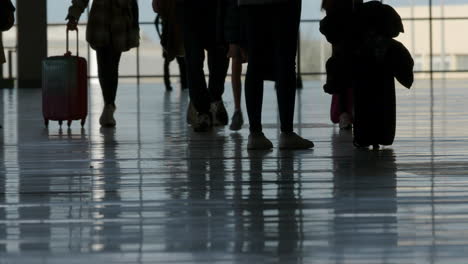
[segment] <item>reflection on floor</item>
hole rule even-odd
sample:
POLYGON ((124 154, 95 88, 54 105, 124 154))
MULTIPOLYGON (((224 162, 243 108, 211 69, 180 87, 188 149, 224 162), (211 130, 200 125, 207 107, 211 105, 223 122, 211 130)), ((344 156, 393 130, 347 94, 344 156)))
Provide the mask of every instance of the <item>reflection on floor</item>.
MULTIPOLYGON (((341 132, 328 121, 329 97, 322 92, 320 82, 308 82, 303 90, 298 93, 296 128, 300 134, 316 142, 314 151, 283 152, 276 149, 268 153, 246 151, 247 128, 236 134, 224 128, 203 134, 192 133, 185 123, 185 112, 188 101, 187 94, 179 91, 164 93, 162 84, 120 85, 117 107, 117 129, 100 129, 98 122, 102 101, 98 86, 92 86, 89 121, 82 130, 76 122, 69 128, 60 129, 55 122, 46 130, 42 124, 40 90, 0 90, 0 121, 4 127, 0 132, 0 263, 283 263, 466 263, 468 239, 468 126, 467 81, 435 82, 432 100, 429 83, 420 80, 411 92, 398 87, 398 120, 397 138, 394 146, 375 151, 356 150, 351 146, 351 133, 341 132)), ((278 144, 278 118, 273 88, 268 85, 264 107, 265 134, 278 144)), ((227 108, 232 111, 232 93, 226 89, 227 108)))

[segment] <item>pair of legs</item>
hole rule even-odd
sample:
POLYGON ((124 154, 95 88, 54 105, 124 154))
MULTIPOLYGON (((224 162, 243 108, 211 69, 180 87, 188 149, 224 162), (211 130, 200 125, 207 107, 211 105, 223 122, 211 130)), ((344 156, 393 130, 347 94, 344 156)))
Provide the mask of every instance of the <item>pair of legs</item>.
POLYGON ((116 51, 110 44, 109 46, 101 47, 96 50, 98 71, 98 75, 101 88, 105 104, 103 112, 101 116, 100 121, 101 126, 105 126, 112 127, 116 125, 113 115, 115 111, 115 102, 117 91, 118 86, 119 70, 119 65, 122 53, 121 51, 116 51))
POLYGON ((221 33, 219 26, 219 1, 215 0, 208 0, 198 1, 188 0, 184 2, 184 13, 183 24, 185 51, 185 57, 189 92, 191 103, 200 118, 200 122, 191 122, 192 126, 196 123, 203 123, 200 130, 204 130, 214 124, 227 125, 227 114, 222 103, 222 96, 224 92, 224 85, 229 63, 227 56, 227 46, 219 40, 221 33), (208 85, 206 82, 204 70, 205 51, 206 49, 208 57, 209 79, 208 85))
MULTIPOLYGON (((246 6, 242 9, 246 32, 249 65, 248 66, 245 87, 246 102, 250 126, 251 135, 262 135, 262 111, 265 70, 268 66, 270 60, 272 60, 274 76, 277 86, 276 90, 281 124, 281 131, 284 139, 290 139, 290 135, 295 139, 280 142, 280 148, 308 148, 313 147, 313 143, 297 136, 293 131, 296 89, 296 75, 295 66, 301 9, 301 0, 291 0, 284 4, 252 5, 246 6), (271 52, 266 54, 265 50, 271 52)), ((253 149, 258 148, 267 149, 272 147, 271 143, 264 140, 258 140, 259 144, 255 144, 253 139, 249 147, 253 149)))

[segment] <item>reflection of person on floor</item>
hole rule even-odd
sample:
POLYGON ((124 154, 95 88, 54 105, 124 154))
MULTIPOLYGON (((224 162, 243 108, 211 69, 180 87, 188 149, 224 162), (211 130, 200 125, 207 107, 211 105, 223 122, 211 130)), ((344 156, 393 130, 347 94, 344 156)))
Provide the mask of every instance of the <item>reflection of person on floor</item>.
POLYGON ((302 223, 300 209, 301 211, 302 197, 296 191, 296 183, 301 180, 295 173, 294 165, 295 163, 294 153, 283 153, 280 161, 278 171, 280 170, 278 182, 278 219, 278 253, 280 260, 278 263, 285 263, 291 260, 292 255, 299 259, 301 257, 295 256, 300 249, 300 240, 305 236, 301 233, 300 223, 302 223))
MULTIPOLYGON (((103 156, 103 160, 102 167, 95 169, 99 177, 95 177, 97 185, 92 188, 102 192, 102 196, 96 195, 93 202, 97 204, 95 213, 108 221, 103 221, 101 228, 96 228, 96 240, 94 246, 101 247, 100 251, 111 252, 117 252, 121 251, 121 243, 126 235, 125 241, 132 241, 128 234, 124 234, 122 223, 114 222, 122 217, 123 210, 121 193, 123 193, 120 175, 123 175, 120 170, 120 163, 116 151, 119 147, 119 144, 115 137, 116 129, 101 128, 100 132, 103 140, 102 144, 103 156)), ((142 237, 143 233, 137 233, 134 229, 131 237, 142 237)))
POLYGON ((232 219, 230 215, 231 207, 227 205, 227 193, 226 172, 224 155, 226 140, 224 136, 213 135, 208 137, 192 132, 192 137, 189 141, 187 148, 186 160, 187 164, 187 178, 183 180, 187 185, 178 201, 181 203, 181 207, 177 207, 178 221, 171 220, 168 224, 175 227, 173 233, 169 239, 171 245, 176 245, 178 250, 185 250, 194 251, 198 253, 204 253, 210 251, 219 251, 223 252, 229 249, 229 244, 226 235, 230 226, 232 219), (216 204, 220 206, 213 206, 216 204))
POLYGON ((236 230, 236 238, 235 247, 241 249, 241 253, 260 254, 268 254, 273 253, 273 256, 279 259, 274 263, 288 263, 295 257, 302 237, 299 225, 301 221, 300 216, 301 199, 298 193, 296 193, 297 179, 294 172, 294 165, 295 161, 293 153, 283 153, 279 159, 277 171, 280 172, 276 181, 277 185, 275 195, 269 196, 272 193, 270 188, 265 188, 272 179, 267 178, 272 174, 265 172, 265 167, 269 160, 265 159, 267 153, 249 152, 250 173, 250 177, 243 181, 248 181, 248 185, 236 186, 236 189, 245 190, 245 193, 237 196, 246 198, 236 201, 236 211, 242 210, 236 221, 243 224, 235 225, 243 228, 236 230), (270 243, 277 240, 278 244, 270 243), (277 224, 277 228, 271 228, 277 224), (272 212, 278 213, 273 215, 272 212))
MULTIPOLYGON (((86 33, 87 40, 92 48, 96 50, 99 81, 101 86, 105 105, 99 121, 102 127, 113 127, 117 124, 114 118, 114 113, 116 109, 115 101, 118 87, 119 69, 119 65, 122 53, 131 49, 139 45, 139 32, 138 9, 137 0, 121 0, 117 1, 103 0, 94 0, 89 15, 86 33)), ((78 20, 88 5, 89 0, 72 0, 72 4, 69 10, 67 18, 68 22, 67 27, 70 30, 77 30, 78 20)))
MULTIPOLYGON (((347 143, 352 142, 352 135, 350 131, 344 131, 332 135, 332 156, 336 157, 333 161, 333 173, 334 189, 333 193, 334 209, 334 233, 329 244, 334 245, 337 259, 337 263, 344 263, 349 256, 363 249, 379 250, 384 253, 397 247, 398 237, 398 232, 395 228, 397 207, 396 175, 397 167, 395 160, 395 155, 392 149, 385 149, 378 151, 366 151, 350 147, 347 143)), ((386 256, 384 254, 373 254, 378 255, 386 256)), ((385 261, 377 261, 384 263, 385 261)))
POLYGON ((271 58, 277 86, 277 96, 281 127, 281 132, 279 140, 279 149, 308 149, 314 146, 312 142, 301 137, 295 133, 293 128, 296 94, 296 64, 297 44, 302 4, 302 0, 281 0, 274 3, 262 1, 260 4, 250 0, 239 0, 242 14, 242 21, 245 31, 248 62, 247 74, 245 84, 245 95, 250 127, 250 132, 247 149, 273 149, 273 143, 263 134, 262 121, 262 112, 264 85, 265 58, 271 58), (265 54, 265 47, 271 47, 267 50, 272 50, 271 54, 265 54))
MULTIPOLYGON (((179 67, 180 81, 181 89, 187 89, 186 72, 186 66, 184 57, 175 56, 175 58, 171 55, 164 49, 162 54, 164 61, 164 82, 166 91, 170 91, 174 88, 172 88, 170 77, 171 79, 170 68, 170 63, 175 59, 179 67)), ((158 32, 161 32, 160 39, 167 38, 168 30, 165 21, 160 18, 158 19, 159 15, 155 20, 155 25, 158 32), (161 26, 161 29, 158 28, 161 26)))

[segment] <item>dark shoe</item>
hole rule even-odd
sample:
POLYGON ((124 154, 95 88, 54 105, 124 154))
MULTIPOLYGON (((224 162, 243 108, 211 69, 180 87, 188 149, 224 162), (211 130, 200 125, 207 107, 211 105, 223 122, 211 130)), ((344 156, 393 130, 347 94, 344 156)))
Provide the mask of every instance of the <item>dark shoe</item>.
POLYGON ((284 132, 280 134, 279 147, 280 149, 299 150, 306 149, 310 149, 314 147, 314 143, 311 141, 303 138, 293 132, 288 132, 286 133, 284 132))
POLYGON ((116 109, 115 105, 110 104, 106 104, 104 107, 104 108, 99 120, 101 126, 104 127, 114 127, 116 126, 116 122, 114 118, 114 113, 116 109))
POLYGON ((237 131, 241 129, 244 123, 243 116, 242 112, 238 110, 239 111, 235 111, 232 117, 231 121, 230 130, 237 131))
POLYGON ((217 101, 212 103, 211 104, 211 108, 210 110, 212 114, 213 126, 226 126, 228 123, 228 115, 223 103, 223 101, 217 101))
POLYGON ((261 132, 259 133, 251 133, 248 138, 248 142, 247 149, 250 150, 268 150, 273 148, 273 145, 271 141, 265 137, 265 135, 261 132))
POLYGON ((365 144, 358 143, 354 138, 353 143, 353 144, 356 148, 361 149, 365 149, 370 148, 368 147, 371 145, 365 144))
POLYGON ((196 120, 196 122, 192 124, 192 127, 195 132, 205 132, 209 131, 212 127, 212 120, 210 114, 198 113, 196 120))

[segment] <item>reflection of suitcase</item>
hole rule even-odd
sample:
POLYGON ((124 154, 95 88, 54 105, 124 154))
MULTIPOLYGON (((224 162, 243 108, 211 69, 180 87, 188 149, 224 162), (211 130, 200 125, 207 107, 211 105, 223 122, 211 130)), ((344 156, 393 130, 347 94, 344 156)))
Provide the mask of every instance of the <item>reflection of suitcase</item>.
POLYGON ((49 120, 59 121, 60 126, 63 121, 67 121, 70 127, 72 120, 81 120, 81 125, 84 126, 87 115, 87 110, 88 106, 87 99, 88 88, 87 67, 86 59, 78 56, 78 30, 77 33, 77 52, 76 56, 72 56, 69 50, 69 39, 67 30, 67 53, 63 56, 50 57, 44 60, 42 69, 43 81, 42 106, 45 125, 48 126, 49 120))

